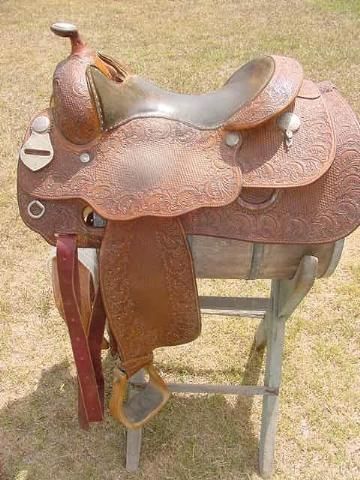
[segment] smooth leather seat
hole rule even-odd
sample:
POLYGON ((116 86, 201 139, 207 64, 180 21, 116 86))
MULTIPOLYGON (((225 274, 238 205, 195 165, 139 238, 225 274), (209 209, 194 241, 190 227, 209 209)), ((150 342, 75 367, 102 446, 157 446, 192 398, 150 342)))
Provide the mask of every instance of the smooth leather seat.
POLYGON ((103 126, 109 129, 130 119, 140 116, 163 117, 187 123, 200 128, 217 128, 223 124, 245 104, 257 97, 273 77, 275 69, 274 59, 270 56, 265 56, 253 60, 245 64, 235 72, 222 88, 205 94, 194 95, 182 94, 166 90, 137 75, 128 76, 122 83, 115 82, 107 77, 96 67, 90 67, 88 77, 102 108, 103 126))

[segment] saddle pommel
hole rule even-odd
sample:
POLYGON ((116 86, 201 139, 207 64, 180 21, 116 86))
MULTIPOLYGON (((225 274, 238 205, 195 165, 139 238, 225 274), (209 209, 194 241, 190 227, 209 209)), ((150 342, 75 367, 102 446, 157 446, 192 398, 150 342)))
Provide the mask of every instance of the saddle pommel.
POLYGON ((87 47, 80 37, 77 27, 70 23, 63 22, 53 23, 50 28, 52 32, 61 37, 66 37, 70 38, 71 44, 71 54, 65 59, 57 65, 53 79, 53 92, 51 105, 54 121, 57 126, 65 138, 75 144, 85 144, 91 141, 99 135, 101 131, 99 119, 87 86, 86 71, 90 65, 95 66, 107 77, 111 77, 111 73, 106 63, 102 61, 95 51, 87 47))
POLYGON ((52 24, 50 28, 52 32, 61 37, 66 37, 70 38, 72 51, 71 52, 72 54, 77 53, 82 50, 86 48, 86 44, 81 40, 77 27, 73 24, 66 22, 57 22, 52 24))
POLYGON ((93 98, 88 86, 87 71, 89 67, 94 67, 107 78, 121 83, 127 74, 127 69, 109 57, 101 54, 87 47, 86 43, 81 39, 76 26, 70 23, 59 22, 52 24, 50 28, 57 36, 70 38, 71 44, 71 54, 58 64, 55 70, 53 80, 53 91, 51 103, 51 107, 54 123, 65 138, 75 144, 84 145, 94 140, 102 131, 98 114, 93 98))

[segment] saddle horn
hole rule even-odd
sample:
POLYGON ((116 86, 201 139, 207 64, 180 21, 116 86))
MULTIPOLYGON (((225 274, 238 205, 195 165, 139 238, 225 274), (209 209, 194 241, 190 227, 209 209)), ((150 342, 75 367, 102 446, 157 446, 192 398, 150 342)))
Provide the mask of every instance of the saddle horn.
POLYGON ((86 48, 86 44, 81 40, 77 27, 73 24, 65 22, 58 22, 51 25, 50 30, 58 36, 70 38, 72 50, 72 54, 79 52, 81 49, 86 48))

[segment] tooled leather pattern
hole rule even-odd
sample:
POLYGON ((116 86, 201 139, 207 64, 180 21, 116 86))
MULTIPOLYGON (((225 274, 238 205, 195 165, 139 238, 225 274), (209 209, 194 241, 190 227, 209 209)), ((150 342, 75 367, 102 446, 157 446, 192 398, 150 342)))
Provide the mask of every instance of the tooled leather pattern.
POLYGON ((287 107, 293 100, 300 89, 303 78, 303 71, 301 65, 296 61, 286 57, 274 56, 276 68, 272 79, 262 92, 230 118, 225 127, 230 129, 245 126, 245 128, 252 127, 261 123, 266 119, 271 118, 274 114, 274 112, 278 112, 287 107))
POLYGON ((238 196, 241 186, 241 172, 236 160, 236 147, 228 147, 223 139, 224 131, 200 131, 180 123, 163 119, 148 118, 133 121, 110 133, 105 133, 96 145, 87 150, 93 159, 87 164, 80 163, 79 153, 66 143, 55 129, 52 133, 52 140, 55 154, 53 161, 45 168, 33 175, 22 163, 19 168, 19 181, 21 188, 33 196, 52 200, 59 199, 80 198, 87 202, 103 217, 116 220, 126 220, 146 215, 175 216, 203 206, 218 206, 228 204, 238 196))
POLYGON ((199 310, 197 288, 190 251, 183 228, 180 221, 176 219, 157 229, 156 236, 160 251, 163 266, 165 272, 166 282, 172 321, 176 324, 176 332, 170 332, 167 340, 172 345, 183 343, 182 338, 186 342, 190 341, 200 335, 201 325, 199 310), (189 318, 193 318, 193 322, 189 323, 189 318))
POLYGON ((303 98, 314 99, 318 98, 321 94, 320 90, 318 85, 312 81, 307 79, 304 79, 302 83, 301 87, 297 95, 299 97, 303 98))
MULTIPOLYGON (((359 175, 358 171, 359 145, 359 127, 354 114, 344 99, 337 93, 329 82, 324 82, 320 85, 335 124, 337 140, 336 158, 332 166, 322 179, 313 184, 303 188, 281 189, 283 193, 271 207, 264 210, 261 206, 253 212, 243 208, 243 202, 234 202, 226 208, 205 209, 183 216, 188 233, 228 236, 242 240, 284 243, 304 243, 333 241, 350 233, 359 224, 359 175)), ((79 232, 82 246, 97 246, 103 232, 84 226, 81 213, 84 203, 74 199, 74 192, 70 192, 68 201, 46 200, 46 213, 42 219, 34 220, 29 218, 26 211, 27 201, 19 201, 20 212, 26 224, 43 235, 50 243, 54 244, 56 230, 63 232, 69 229, 70 233, 79 232)), ((29 197, 22 190, 36 190, 37 186, 36 180, 40 186, 49 173, 47 167, 35 175, 19 162, 19 199, 37 199, 36 194, 29 197)), ((70 178, 79 168, 78 152, 73 152, 67 168, 56 172, 59 167, 53 169, 52 173, 53 179, 61 185, 66 179, 68 174, 70 178)), ((87 168, 90 181, 95 184, 97 177, 91 175, 91 161, 87 168)), ((81 180, 78 184, 78 190, 81 190, 81 180)), ((101 198, 101 185, 98 191, 101 198)))
POLYGON ((100 253, 100 274, 104 303, 111 330, 118 346, 123 366, 129 377, 152 359, 152 350, 158 347, 182 344, 193 340, 200 334, 200 322, 196 286, 193 275, 191 259, 185 236, 178 219, 148 217, 126 222, 108 222, 100 253))
POLYGON ((83 148, 93 157, 89 164, 82 164, 79 159, 81 150, 65 141, 55 128, 51 133, 56 158, 45 168, 34 174, 20 163, 19 172, 20 187, 36 197, 54 200, 78 197, 86 201, 105 218, 125 220, 145 215, 175 216, 200 207, 226 205, 236 198, 240 191, 240 167, 244 174, 243 186, 272 187, 296 186, 312 182, 325 172, 333 158, 334 141, 331 122, 321 98, 309 100, 298 98, 294 109, 303 122, 295 136, 293 146, 288 150, 284 145, 283 135, 273 119, 262 126, 243 133, 243 143, 236 158, 236 147, 228 147, 224 140, 224 134, 221 130, 211 131, 200 131, 177 122, 153 118, 132 121, 113 132, 104 134, 98 143, 83 148))
POLYGON ((53 81, 53 113, 55 123, 66 138, 76 144, 85 144, 96 137, 100 132, 100 123, 89 92, 85 73, 90 61, 88 57, 83 58, 77 55, 73 55, 59 64, 55 71, 53 81))
POLYGON ((243 187, 285 187, 306 185, 318 179, 330 166, 334 158, 335 150, 335 140, 332 122, 323 98, 318 90, 318 98, 313 99, 303 98, 296 98, 295 103, 285 111, 294 112, 301 120, 300 128, 294 134, 292 147, 287 148, 284 141, 284 135, 277 124, 277 117, 273 118, 260 127, 243 132, 244 139, 242 147, 239 151, 238 158, 243 175, 243 187))
POLYGON ((359 167, 360 149, 360 126, 354 113, 340 94, 326 83, 325 99, 334 122, 337 145, 335 159, 329 170, 316 183, 300 188, 284 189, 276 202, 269 209, 247 210, 236 201, 224 208, 204 209, 188 214, 182 218, 185 230, 189 234, 211 235, 248 241, 268 243, 287 243, 302 244, 331 242, 349 235, 360 223, 360 171, 359 167))

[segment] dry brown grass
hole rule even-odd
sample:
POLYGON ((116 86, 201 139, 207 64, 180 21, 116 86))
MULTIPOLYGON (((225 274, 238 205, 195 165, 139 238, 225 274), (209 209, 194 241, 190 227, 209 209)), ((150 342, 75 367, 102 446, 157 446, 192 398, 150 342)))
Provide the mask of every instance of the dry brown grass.
MULTIPOLYGON (((48 26, 57 19, 68 19, 76 22, 94 47, 127 61, 135 69, 163 85, 185 91, 203 91, 220 85, 239 64, 258 54, 282 53, 300 58, 308 75, 316 79, 332 79, 359 113, 360 109, 359 78, 359 1, 333 1, 182 1, 158 0, 93 2, 44 0, 20 1, 1 1, 0 6, 1 49, 0 58, 0 115, 1 123, 0 216, 1 220, 0 261, 0 426, 0 464, 4 465, 0 480, 97 479, 110 480, 132 478, 123 468, 124 430, 108 418, 88 434, 78 430, 75 412, 74 372, 66 330, 52 302, 46 263, 47 245, 23 225, 17 211, 15 177, 17 151, 30 116, 48 104, 54 65, 68 53, 68 43, 51 35, 48 26)), ((360 288, 359 233, 349 239, 340 267, 333 277, 319 282, 288 324, 279 429, 277 440, 275 479, 356 479, 359 473, 359 428, 358 333, 360 288)), ((141 472, 138 479, 256 479, 257 440, 261 405, 259 400, 218 396, 177 396, 145 430, 141 472)), ((157 361, 168 378, 249 382, 262 375, 260 358, 253 355, 248 359, 255 326, 253 321, 217 320, 205 319, 203 336, 191 345, 158 352, 157 361), (246 363, 250 368, 247 378, 243 379, 246 363)), ((250 287, 242 282, 209 282, 202 282, 201 289, 209 294, 263 291, 262 282, 250 287)), ((105 364, 109 380, 112 360, 106 357, 105 364)))

